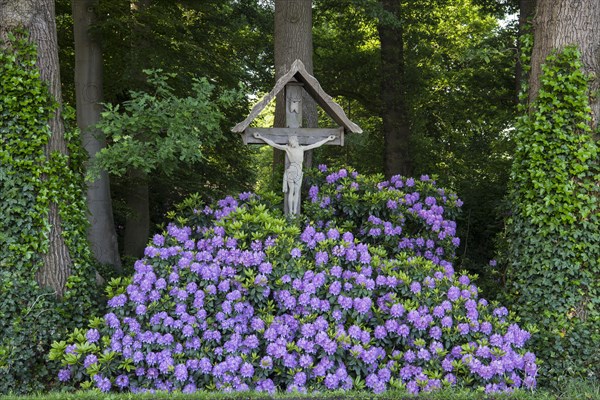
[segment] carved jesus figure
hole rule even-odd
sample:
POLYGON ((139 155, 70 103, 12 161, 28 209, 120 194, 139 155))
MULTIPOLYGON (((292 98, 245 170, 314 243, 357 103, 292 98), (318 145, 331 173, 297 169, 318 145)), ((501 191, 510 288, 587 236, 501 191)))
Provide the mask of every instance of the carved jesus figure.
POLYGON ((335 136, 331 135, 327 138, 310 145, 303 146, 299 145, 297 136, 293 135, 289 137, 287 145, 280 145, 269 139, 264 137, 255 131, 254 137, 263 141, 267 144, 286 153, 289 164, 284 173, 283 184, 283 192, 287 194, 289 213, 295 215, 299 214, 299 205, 300 193, 303 175, 302 168, 303 168, 304 152, 321 146, 327 142, 335 140, 335 136))

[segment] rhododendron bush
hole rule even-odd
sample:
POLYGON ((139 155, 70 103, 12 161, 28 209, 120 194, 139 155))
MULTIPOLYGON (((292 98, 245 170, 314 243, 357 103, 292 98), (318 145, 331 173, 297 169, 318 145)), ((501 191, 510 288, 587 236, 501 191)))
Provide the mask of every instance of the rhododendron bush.
POLYGON ((71 386, 96 387, 103 391, 200 390, 315 391, 342 389, 367 389, 377 393, 390 388, 403 388, 413 393, 454 385, 485 388, 489 393, 536 385, 536 357, 524 347, 530 335, 510 320, 506 309, 478 297, 478 290, 467 275, 456 274, 451 263, 459 242, 453 217, 461 203, 455 195, 447 194, 425 175, 418 180, 395 177, 385 183, 344 169, 330 173, 324 166, 308 177, 310 190, 304 202, 302 218, 288 219, 250 193, 222 200, 213 208, 199 208, 186 217, 187 226, 171 224, 162 235, 156 235, 146 249, 144 258, 136 262, 134 276, 126 283, 109 286, 109 314, 72 333, 66 342, 55 343, 50 357, 63 363, 58 379, 71 386))

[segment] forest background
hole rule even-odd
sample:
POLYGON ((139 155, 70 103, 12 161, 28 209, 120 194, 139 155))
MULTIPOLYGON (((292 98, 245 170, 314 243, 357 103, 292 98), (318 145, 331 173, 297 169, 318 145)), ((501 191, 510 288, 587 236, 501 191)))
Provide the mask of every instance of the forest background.
MULTIPOLYGON (((515 122, 535 97, 522 88, 553 46, 537 51, 525 22, 534 17, 536 1, 464 0, 432 0, 413 2, 394 0, 314 0, 309 6, 312 16, 300 12, 305 1, 178 1, 42 1, 31 15, 46 15, 48 26, 56 25, 55 65, 61 72, 51 91, 61 113, 50 120, 64 120, 62 151, 65 156, 37 175, 62 176, 55 183, 63 195, 50 196, 49 203, 69 202, 74 213, 49 206, 50 227, 66 226, 65 245, 56 252, 54 264, 62 281, 42 278, 49 262, 40 243, 49 238, 34 232, 27 259, 3 258, 1 266, 16 265, 66 299, 42 326, 73 326, 97 312, 98 285, 93 283, 131 274, 133 262, 142 255, 149 237, 164 228, 169 212, 190 195, 209 204, 227 194, 266 189, 279 190, 280 177, 270 149, 246 147, 230 128, 245 117, 253 102, 272 87, 276 74, 276 10, 285 8, 312 25, 311 49, 314 75, 365 133, 346 137, 346 146, 318 149, 313 156, 313 165, 352 166, 362 173, 373 173, 433 176, 440 186, 455 191, 464 202, 458 224, 461 242, 455 267, 479 275, 479 285, 487 298, 505 298, 511 266, 515 268, 510 219, 515 213, 515 197, 508 196, 512 165, 514 183, 519 177, 513 163, 520 155, 515 139, 525 123, 515 122), (74 215, 88 207, 94 216, 88 223, 74 215), (88 191, 87 207, 80 201, 78 189, 88 191), (81 244, 89 234, 91 249, 81 244), (98 153, 89 162, 87 153, 98 153)), ((3 326, 9 334, 0 348, 0 367, 23 371, 0 379, 2 389, 25 380, 25 372, 35 370, 37 378, 24 391, 47 387, 51 368, 38 361, 47 351, 49 340, 58 337, 65 327, 35 333, 37 346, 29 346, 30 319, 34 313, 56 308, 31 280, 12 276, 20 270, 3 271, 3 289, 20 294, 3 302, 3 326), (13 323, 18 308, 27 310, 13 323), (19 348, 29 348, 14 361, 19 348)), ((34 40, 37 34, 22 21, 7 21, 12 15, 4 4, 2 39, 11 41, 8 28, 21 25, 34 40)), ((3 219, 5 234, 0 237, 8 250, 21 233, 11 236, 11 216, 3 219)), ((537 1, 538 16, 571 3, 537 1)), ((597 198, 597 177, 595 161, 588 198, 597 198)), ((593 21, 600 7, 578 3, 593 21)), ((4 138, 2 151, 14 158, 17 153, 4 138)), ((12 210, 23 204, 12 204, 6 189, 3 200, 12 210)), ((272 113, 261 116, 264 127, 274 122, 272 113)), ((586 43, 590 48, 599 42, 598 33, 586 43)), ((581 295, 593 298, 592 307, 598 302, 592 290, 581 295)), ((592 252, 590 272, 599 266, 592 252)), ((56 127, 51 124, 52 138, 58 138, 56 127)), ((50 254, 53 250, 53 232, 50 228, 50 254)), ((25 50, 21 58, 31 60, 32 55, 25 50)), ((596 123, 583 118, 594 132, 596 123)), ((595 115, 593 94, 589 115, 595 115)), ((597 236, 582 240, 597 244, 597 236)), ((44 57, 42 48, 38 48, 38 60, 44 57)), ((321 127, 328 124, 322 114, 321 127)))
MULTIPOLYGON (((510 130, 514 122, 516 103, 517 19, 498 21, 518 10, 508 4, 476 4, 470 1, 432 1, 387 11, 377 2, 339 2, 315 1, 313 13, 314 74, 325 89, 365 131, 365 135, 349 135, 346 147, 322 149, 314 161, 335 166, 350 164, 362 172, 413 175, 434 174, 441 185, 457 191, 465 203, 461 226, 464 231, 460 266, 475 271, 494 257, 493 241, 502 226, 502 204, 507 185, 512 149, 510 130), (405 102, 402 124, 410 128, 410 157, 396 157, 385 172, 386 148, 382 117, 384 110, 382 93, 392 91, 405 102), (389 76, 382 76, 379 30, 381 26, 396 30, 405 53, 389 76), (389 80, 401 82, 400 87, 389 87, 389 80)), ((150 167, 149 191, 150 227, 160 225, 173 205, 192 193, 198 193, 205 199, 217 199, 225 194, 253 189, 256 183, 279 191, 279 180, 272 177, 268 149, 247 148, 228 129, 244 118, 250 106, 274 85, 273 3, 245 1, 233 2, 205 1, 179 4, 151 3, 133 12, 121 2, 100 2, 98 12, 100 19, 92 30, 102 45, 104 62, 103 102, 114 106, 132 99, 132 92, 157 92, 142 70, 162 69, 158 74, 172 89, 161 96, 185 97, 190 95, 190 81, 203 76, 213 85, 215 94, 235 90, 245 94, 218 111, 225 114, 219 128, 204 134, 203 157, 192 164, 177 162, 150 167)), ((130 151, 121 159, 115 150, 103 164, 121 176, 111 176, 112 195, 118 233, 121 240, 127 237, 127 216, 135 212, 127 200, 136 178, 123 173, 130 163, 138 162, 130 151)), ((66 103, 75 105, 73 29, 70 2, 57 2, 57 14, 63 95, 66 103)), ((121 243, 121 253, 135 258, 141 255, 146 239, 140 244, 121 243)), ((116 134, 108 132, 113 142, 116 134)))

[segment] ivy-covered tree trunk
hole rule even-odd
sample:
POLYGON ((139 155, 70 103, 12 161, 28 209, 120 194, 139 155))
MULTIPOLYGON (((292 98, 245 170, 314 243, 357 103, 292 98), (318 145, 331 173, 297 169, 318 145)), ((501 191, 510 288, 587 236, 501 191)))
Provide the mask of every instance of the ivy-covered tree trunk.
POLYGON ((561 386, 565 377, 573 376, 581 378, 592 375, 600 376, 600 309, 597 302, 600 297, 600 201, 600 148, 594 135, 597 131, 600 106, 598 95, 600 64, 600 4, 595 0, 538 0, 533 25, 533 43, 528 93, 516 129, 515 142, 516 146, 511 178, 510 197, 513 212, 507 223, 508 257, 507 281, 514 308, 525 323, 535 323, 539 331, 533 336, 538 355, 543 361, 541 376, 545 384, 561 386))
POLYGON ((399 173, 409 177, 412 173, 412 165, 410 151, 410 133, 405 92, 403 27, 400 19, 401 7, 401 0, 382 0, 381 5, 385 14, 379 21, 378 29, 381 46, 381 84, 382 114, 384 137, 384 171, 386 178, 399 173))
MULTIPOLYGON (((91 160, 105 145, 105 141, 100 130, 93 127, 99 122, 101 116, 103 96, 103 90, 102 55, 100 45, 90 32, 90 29, 96 21, 96 9, 99 0, 72 0, 75 53, 75 80, 77 123, 81 131, 83 145, 91 160)), ((101 263, 111 265, 118 270, 121 266, 115 229, 110 190, 109 177, 107 171, 102 171, 98 178, 88 184, 87 191, 88 218, 90 225, 88 231, 88 237, 96 260, 101 263)))
MULTIPOLYGON (((309 73, 313 73, 312 11, 312 0, 275 0, 274 54, 275 62, 275 76, 276 80, 286 73, 296 59, 301 59, 309 73)), ((305 93, 303 100, 303 127, 318 127, 318 116, 316 104, 312 98, 305 93)), ((277 95, 274 127, 285 127, 285 107, 283 95, 277 95)), ((285 155, 283 151, 274 149, 274 156, 273 165, 274 171, 282 167, 285 155)), ((309 168, 312 164, 312 150, 304 152, 304 167, 309 168)))
MULTIPOLYGON (((51 158, 54 153, 64 154, 68 153, 61 107, 62 101, 55 16, 54 0, 5 0, 0 2, 0 35, 4 41, 7 33, 19 28, 25 29, 30 34, 30 39, 37 47, 37 63, 42 81, 46 83, 51 95, 59 105, 48 123, 52 132, 45 151, 47 157, 51 158)), ((36 279, 41 286, 52 288, 60 298, 64 294, 66 282, 71 273, 71 258, 63 236, 63 228, 58 204, 51 202, 48 211, 49 237, 48 249, 43 255, 43 265, 36 274, 36 279)))

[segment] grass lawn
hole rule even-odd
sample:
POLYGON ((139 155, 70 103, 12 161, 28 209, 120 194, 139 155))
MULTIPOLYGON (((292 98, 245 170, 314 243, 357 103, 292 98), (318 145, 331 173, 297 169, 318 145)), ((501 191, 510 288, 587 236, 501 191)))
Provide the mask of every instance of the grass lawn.
POLYGON ((324 394, 313 394, 309 395, 297 394, 285 394, 267 395, 263 393, 252 392, 236 393, 208 392, 200 392, 188 395, 179 393, 140 394, 136 395, 130 393, 122 394, 104 394, 97 391, 89 391, 73 393, 59 392, 26 396, 8 395, 0 396, 0 400, 136 400, 220 400, 231 399, 240 400, 244 399, 253 400, 285 400, 300 399, 331 400, 426 400, 559 400, 600 400, 600 383, 596 381, 574 381, 566 385, 559 391, 538 390, 534 392, 528 391, 518 391, 512 394, 498 394, 488 395, 479 392, 463 390, 446 390, 433 393, 414 396, 398 391, 390 391, 377 395, 367 392, 331 392, 324 394))

